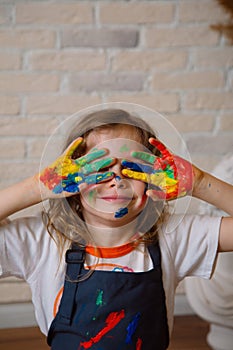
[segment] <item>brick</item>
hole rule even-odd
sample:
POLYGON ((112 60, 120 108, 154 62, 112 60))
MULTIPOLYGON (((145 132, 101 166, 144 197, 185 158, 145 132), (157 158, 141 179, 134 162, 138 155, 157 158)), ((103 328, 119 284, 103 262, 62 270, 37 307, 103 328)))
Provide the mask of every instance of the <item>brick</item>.
POLYGON ((225 131, 231 131, 232 133, 233 129, 233 111, 231 114, 227 114, 221 115, 220 122, 220 130, 225 131))
MULTIPOLYGON (((39 138, 37 137, 36 139, 32 139, 28 140, 27 145, 27 155, 28 159, 42 158, 43 157, 43 153, 45 149, 49 149, 49 158, 53 159, 54 160, 58 156, 58 152, 62 149, 63 144, 63 140, 62 140, 58 137, 56 137, 56 149, 53 147, 47 146, 48 138, 44 138, 39 138)), ((54 142, 53 145, 54 146, 54 142)))
POLYGON ((224 77, 222 72, 212 71, 196 71, 194 72, 190 72, 168 73, 162 73, 154 74, 152 82, 152 87, 155 89, 189 89, 210 88, 223 87, 225 84, 224 77))
POLYGON ((112 66, 114 71, 135 70, 149 71, 150 70, 157 70, 161 71, 165 70, 180 69, 185 67, 187 63, 188 57, 187 52, 183 51, 178 51, 178 52, 170 50, 171 51, 159 52, 145 51, 141 52, 123 51, 125 52, 116 53, 113 59, 112 66))
POLYGON ((176 127, 179 132, 184 133, 210 131, 212 131, 214 127, 215 123, 215 116, 202 113, 203 114, 193 114, 189 115, 180 113, 179 114, 173 115, 169 115, 168 118, 171 123, 176 127))
POLYGON ((89 74, 85 73, 83 74, 78 74, 70 76, 69 83, 69 87, 70 91, 83 91, 88 92, 97 91, 110 91, 108 90, 115 91, 139 91, 143 89, 143 85, 145 80, 145 76, 139 73, 131 74, 115 74, 97 73, 93 73, 89 74))
POLYGON ((58 76, 54 74, 26 74, 20 73, 10 74, 2 73, 0 76, 0 92, 6 92, 4 93, 11 92, 46 92, 57 91, 60 85, 60 81, 58 76))
POLYGON ((1 25, 6 24, 10 24, 12 20, 12 7, 10 6, 4 5, 0 5, 0 23, 1 25))
POLYGON ((117 94, 111 94, 106 98, 108 103, 109 102, 122 102, 138 104, 159 112, 165 112, 163 113, 172 112, 177 112, 179 108, 179 95, 175 93, 165 93, 147 94, 143 93, 141 94, 135 94, 131 95, 121 94, 115 95, 117 94))
POLYGON ((16 70, 21 68, 21 58, 20 54, 16 53, 12 53, 2 52, 0 54, 0 70, 16 70))
POLYGON ((95 70, 104 70, 106 63, 106 55, 102 53, 94 52, 72 52, 54 52, 32 53, 29 57, 29 65, 31 69, 38 70, 57 70, 61 71, 66 70, 64 71, 95 70))
POLYGON ((3 181, 8 180, 6 181, 14 180, 14 182, 16 182, 20 180, 33 175, 39 172, 39 161, 37 162, 28 162, 26 160, 18 162, 14 162, 14 164, 11 163, 13 162, 5 163, 4 162, 4 166, 1 167, 1 180, 3 181))
POLYGON ((233 109, 233 93, 229 92, 223 92, 219 91, 221 92, 203 92, 189 93, 186 95, 184 107, 187 109, 194 110, 201 110, 205 109, 212 110, 220 110, 220 109, 224 110, 233 109))
POLYGON ((232 67, 233 63, 233 48, 231 47, 218 47, 220 48, 210 49, 205 49, 197 50, 194 54, 194 63, 196 67, 207 68, 213 68, 224 67, 222 68, 232 67))
POLYGON ((25 24, 60 24, 88 24, 92 23, 93 18, 92 9, 92 5, 85 3, 58 3, 60 2, 52 3, 46 3, 40 2, 32 3, 27 3, 17 4, 16 9, 16 23, 25 24))
POLYGON ((190 1, 180 1, 179 4, 179 21, 187 23, 188 22, 198 22, 211 21, 213 24, 216 20, 218 22, 228 20, 230 16, 226 14, 226 13, 223 9, 217 2, 210 0, 205 1, 205 0, 198 1, 194 0, 190 1))
POLYGON ((24 157, 25 153, 25 143, 23 139, 6 138, 2 138, 1 140, 0 138, 0 158, 3 159, 10 159, 24 157))
POLYGON ((165 3, 161 2, 155 3, 151 3, 147 1, 138 1, 133 3, 129 3, 121 1, 114 3, 103 3, 100 7, 100 22, 106 24, 137 24, 152 23, 165 23, 172 22, 174 16, 175 8, 174 4, 170 3, 165 3))
POLYGON ((101 48, 118 47, 135 47, 138 42, 138 31, 134 29, 115 29, 106 28, 102 29, 67 29, 62 32, 61 41, 61 47, 87 47, 98 48, 103 47, 101 48))
POLYGON ((19 114, 20 110, 20 100, 18 97, 12 96, 0 96, 0 114, 7 115, 12 115, 19 114))
POLYGON ((23 48, 27 49, 40 48, 51 48, 55 46, 56 40, 55 32, 51 30, 33 30, 32 28, 27 30, 21 29, 0 30, 0 44, 1 48, 23 48))
POLYGON ((190 138, 187 142, 188 149, 189 149, 191 153, 193 152, 203 154, 211 154, 222 155, 226 154, 233 149, 233 141, 232 134, 225 134, 227 133, 215 136, 210 136, 206 135, 194 137, 190 138))
POLYGON ((36 139, 32 138, 34 139, 27 140, 27 156, 30 160, 30 158, 36 159, 37 158, 41 158, 43 151, 48 140, 48 138, 39 138, 37 137, 36 139))
POLYGON ((202 46, 209 47, 217 45, 219 40, 219 35, 216 31, 211 31, 208 26, 191 26, 187 27, 165 28, 148 28, 145 33, 145 39, 148 47, 157 47, 155 48, 164 47, 185 47, 202 46))
POLYGON ((50 135, 58 125, 56 118, 50 117, 32 117, 28 118, 22 117, 0 117, 0 136, 29 136, 50 135))
POLYGON ((55 96, 51 95, 41 96, 28 96, 27 99, 27 106, 26 104, 27 113, 31 115, 36 114, 40 115, 41 114, 64 115, 69 115, 81 110, 84 108, 101 103, 101 98, 97 96, 82 95, 78 95, 70 94, 71 95, 55 96))

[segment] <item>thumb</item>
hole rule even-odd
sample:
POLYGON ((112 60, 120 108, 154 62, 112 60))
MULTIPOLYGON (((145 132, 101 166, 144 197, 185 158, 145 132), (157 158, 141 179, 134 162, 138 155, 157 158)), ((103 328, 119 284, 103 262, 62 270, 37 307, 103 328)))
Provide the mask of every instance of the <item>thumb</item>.
POLYGON ((162 201, 166 200, 166 193, 164 191, 160 190, 161 191, 157 190, 153 190, 149 189, 151 190, 147 190, 146 195, 154 201, 162 201))

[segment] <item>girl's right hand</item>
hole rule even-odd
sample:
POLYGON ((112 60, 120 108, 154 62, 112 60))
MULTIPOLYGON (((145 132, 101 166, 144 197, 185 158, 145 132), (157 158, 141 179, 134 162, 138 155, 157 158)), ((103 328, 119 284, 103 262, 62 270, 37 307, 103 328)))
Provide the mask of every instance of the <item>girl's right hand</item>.
POLYGON ((72 142, 70 146, 65 151, 56 161, 42 171, 39 175, 39 179, 43 186, 43 196, 47 198, 57 198, 62 196, 60 195, 70 196, 80 192, 80 186, 83 185, 95 184, 109 180, 114 176, 114 173, 107 171, 103 173, 103 169, 108 167, 114 163, 114 158, 100 158, 106 155, 107 151, 103 149, 101 150, 94 150, 86 155, 76 159, 72 159, 73 152, 78 149, 83 142, 83 138, 80 137, 72 142), (101 170, 101 174, 97 172, 101 170), (102 159, 97 160, 98 158, 102 159))

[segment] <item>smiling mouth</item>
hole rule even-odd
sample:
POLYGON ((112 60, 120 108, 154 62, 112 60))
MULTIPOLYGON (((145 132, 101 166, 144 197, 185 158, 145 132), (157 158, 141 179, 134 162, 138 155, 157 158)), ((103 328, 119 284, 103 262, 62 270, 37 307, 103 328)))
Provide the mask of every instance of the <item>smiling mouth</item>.
POLYGON ((108 202, 121 203, 129 202, 134 198, 122 196, 104 196, 99 198, 101 199, 108 202))

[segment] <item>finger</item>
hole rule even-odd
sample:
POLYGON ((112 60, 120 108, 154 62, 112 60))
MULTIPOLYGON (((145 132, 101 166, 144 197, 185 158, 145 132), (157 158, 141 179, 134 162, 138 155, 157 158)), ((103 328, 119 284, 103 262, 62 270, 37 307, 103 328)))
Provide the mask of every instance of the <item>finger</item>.
POLYGON ((172 154, 166 147, 162 142, 157 139, 153 138, 149 138, 149 140, 150 144, 154 146, 155 148, 159 150, 162 156, 166 158, 172 156, 172 154))
POLYGON ((71 193, 78 193, 79 191, 79 186, 83 181, 83 175, 79 173, 75 172, 77 173, 69 174, 64 180, 63 178, 62 183, 63 191, 65 191, 71 193))
POLYGON ((147 183, 151 181, 148 180, 150 179, 150 175, 145 173, 134 171, 127 169, 123 169, 122 172, 123 175, 129 178, 142 181, 147 183))
POLYGON ((153 190, 151 189, 146 192, 148 192, 147 195, 151 197, 154 200, 156 200, 156 197, 161 200, 161 199, 169 201, 176 199, 179 197, 185 196, 188 193, 184 192, 179 192, 178 186, 174 185, 172 186, 161 187, 155 190, 153 188, 153 190))
POLYGON ((160 151, 162 157, 161 158, 157 158, 154 164, 154 169, 158 169, 157 170, 161 169, 165 170, 169 167, 168 166, 172 168, 176 176, 176 167, 174 161, 174 157, 173 155, 166 147, 162 142, 156 139, 152 138, 150 138, 149 141, 154 147, 160 151))
POLYGON ((144 172, 150 174, 154 172, 154 168, 148 165, 138 163, 130 162, 126 160, 124 160, 120 163, 126 168, 135 171, 140 172, 144 172))
POLYGON ((154 201, 162 201, 166 200, 166 194, 165 192, 161 190, 162 191, 156 190, 148 190, 146 193, 147 196, 149 197, 154 201))
POLYGON ((153 185, 158 186, 162 188, 177 186, 178 181, 175 179, 171 178, 167 176, 166 172, 160 171, 159 171, 150 175, 150 181, 153 185))
POLYGON ((104 168, 109 167, 115 162, 115 158, 104 158, 106 159, 102 159, 93 163, 87 164, 86 165, 82 167, 82 173, 85 174, 89 174, 94 172, 98 172, 100 170, 104 168))
POLYGON ((76 183, 69 183, 63 186, 63 191, 71 193, 78 193, 80 192, 79 185, 76 183))
POLYGON ((81 157, 76 160, 75 159, 75 163, 81 166, 83 166, 105 155, 106 155, 107 151, 103 149, 101 150, 96 150, 81 157))
POLYGON ((145 161, 151 164, 155 164, 154 163, 156 159, 156 156, 153 155, 149 153, 145 152, 133 151, 131 155, 135 158, 145 161))
POLYGON ((83 139, 84 138, 80 137, 78 138, 72 142, 66 150, 65 149, 64 155, 71 158, 74 152, 80 145, 83 141, 83 139))
POLYGON ((170 201, 178 198, 176 193, 172 192, 169 193, 165 191, 161 190, 148 190, 146 193, 148 197, 149 197, 154 201, 159 201, 163 200, 170 201))
POLYGON ((107 181, 113 178, 115 174, 113 173, 115 172, 104 172, 106 173, 102 173, 92 174, 85 177, 85 183, 90 184, 96 184, 107 181))

